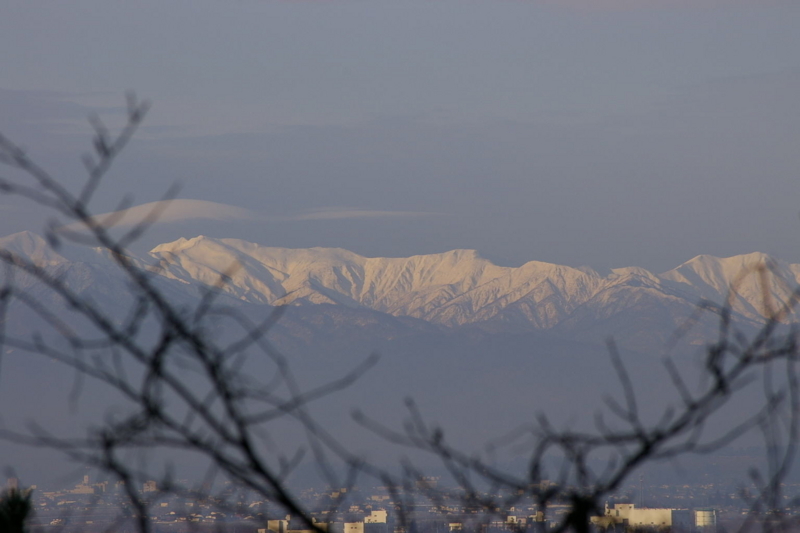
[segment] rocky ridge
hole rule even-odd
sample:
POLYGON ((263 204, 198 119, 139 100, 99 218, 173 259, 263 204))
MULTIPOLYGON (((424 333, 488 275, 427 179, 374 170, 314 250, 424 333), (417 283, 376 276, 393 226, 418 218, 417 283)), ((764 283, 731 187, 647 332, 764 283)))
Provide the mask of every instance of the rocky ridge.
MULTIPOLYGON (((693 308, 702 300, 723 304, 730 301, 732 309, 744 319, 761 322, 781 304, 790 300, 800 278, 800 265, 792 265, 759 253, 723 258, 701 255, 667 272, 657 275, 639 267, 618 268, 603 276, 593 270, 532 261, 516 268, 497 266, 470 249, 402 258, 367 258, 345 250, 324 248, 294 249, 267 247, 235 239, 215 239, 201 236, 160 245, 151 251, 151 256, 162 265, 164 276, 190 283, 216 284, 223 273, 230 277, 221 289, 235 298, 253 303, 280 304, 330 304, 367 308, 397 316, 408 316, 448 326, 497 321, 524 323, 535 329, 549 329, 590 310, 599 318, 607 317, 643 301, 657 299, 664 305, 693 308)), ((790 313, 786 320, 796 320, 796 313, 790 313)))
MULTIPOLYGON (((215 286, 233 306, 289 305, 312 311, 324 303, 324 314, 339 313, 339 323, 363 321, 362 311, 372 312, 371 324, 381 315, 415 320, 404 325, 394 322, 392 328, 417 328, 423 322, 448 329, 477 328, 485 331, 540 332, 594 343, 610 336, 627 341, 631 346, 647 346, 655 340, 664 342, 695 313, 701 300, 721 305, 728 302, 738 323, 755 327, 791 299, 800 279, 800 267, 757 253, 725 258, 701 255, 669 271, 657 275, 639 267, 617 268, 603 275, 587 267, 578 268, 535 261, 516 267, 499 267, 470 249, 401 258, 368 258, 343 249, 320 248, 298 249, 268 247, 235 239, 218 239, 201 236, 159 245, 138 262, 151 265, 160 285, 178 301, 188 302, 215 286)), ((64 275, 75 287, 110 305, 127 285, 108 255, 97 249, 70 246, 53 250, 40 236, 25 232, 0 239, 0 247, 64 275)), ((706 331, 693 339, 698 343, 716 322, 715 316, 705 314, 706 331)), ((785 323, 799 321, 794 309, 781 318, 785 323)))

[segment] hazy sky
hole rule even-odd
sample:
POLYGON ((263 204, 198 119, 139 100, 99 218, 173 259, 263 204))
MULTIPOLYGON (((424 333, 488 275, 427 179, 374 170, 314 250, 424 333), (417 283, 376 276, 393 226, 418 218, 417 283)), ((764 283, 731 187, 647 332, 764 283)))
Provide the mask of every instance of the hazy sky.
MULTIPOLYGON (((97 213, 110 212, 127 192, 137 205, 158 200, 173 183, 181 183, 180 198, 205 201, 184 204, 149 237, 148 244, 196 234, 243 238, 278 247, 337 246, 366 255, 409 255, 472 247, 501 264, 515 265, 531 259, 598 268, 637 265, 662 272, 702 252, 723 256, 759 250, 800 263, 800 2, 749 0, 405 0, 321 1, 184 0, 127 2, 8 0, 0 8, 0 130, 23 145, 73 188, 82 175, 78 156, 89 147, 88 113, 96 110, 112 125, 121 121, 125 91, 133 90, 154 103, 147 121, 106 182, 92 209, 97 213)), ((32 206, 0 197, 0 234, 41 227, 41 213, 32 206)))

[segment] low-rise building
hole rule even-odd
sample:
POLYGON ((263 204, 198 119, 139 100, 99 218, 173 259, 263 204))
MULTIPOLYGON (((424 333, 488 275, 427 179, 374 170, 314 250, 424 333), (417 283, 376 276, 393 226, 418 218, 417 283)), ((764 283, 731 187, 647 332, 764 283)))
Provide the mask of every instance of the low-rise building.
POLYGON ((606 529, 613 526, 621 525, 629 527, 670 528, 672 532, 681 531, 691 531, 694 525, 694 515, 687 509, 655 508, 636 508, 634 504, 625 503, 617 504, 610 508, 606 503, 604 515, 600 517, 593 517, 592 522, 595 526, 606 529))

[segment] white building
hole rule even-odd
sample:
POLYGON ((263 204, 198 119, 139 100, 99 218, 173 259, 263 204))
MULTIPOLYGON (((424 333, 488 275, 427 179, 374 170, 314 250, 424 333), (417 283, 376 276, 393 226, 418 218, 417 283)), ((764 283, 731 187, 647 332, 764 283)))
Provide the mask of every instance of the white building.
POLYGON ((365 517, 364 522, 367 523, 387 523, 387 511, 383 509, 377 510, 372 510, 370 515, 365 517))
POLYGON ((670 528, 674 531, 690 531, 694 523, 692 513, 686 509, 656 508, 636 508, 634 504, 615 504, 613 509, 606 504, 604 516, 592 518, 592 522, 599 527, 607 527, 618 524, 622 524, 632 527, 670 528))
POLYGON ((695 518, 695 526, 699 528, 716 528, 717 521, 716 510, 709 508, 702 508, 694 510, 695 518))

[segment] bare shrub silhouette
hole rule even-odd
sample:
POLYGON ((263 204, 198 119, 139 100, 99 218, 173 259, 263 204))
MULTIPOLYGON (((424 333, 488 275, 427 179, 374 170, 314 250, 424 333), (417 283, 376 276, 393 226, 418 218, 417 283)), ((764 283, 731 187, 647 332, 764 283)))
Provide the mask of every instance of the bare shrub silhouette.
POLYGON ((0 496, 0 531, 7 533, 24 533, 26 530, 26 523, 32 514, 31 491, 23 491, 16 489, 9 489, 0 496))
MULTIPOLYGON (((66 277, 10 251, 0 250, 7 274, 0 292, 0 346, 42 355, 75 370, 80 377, 104 384, 125 400, 126 412, 104 421, 81 438, 59 436, 36 426, 25 432, 2 430, 1 438, 28 445, 58 448, 76 461, 102 469, 120 480, 130 502, 129 517, 143 533, 151 531, 151 506, 157 499, 144 497, 135 487, 149 476, 129 454, 133 451, 171 449, 203 456, 214 472, 302 520, 306 529, 325 531, 285 482, 308 449, 332 486, 352 487, 359 476, 369 476, 386 485, 394 503, 398 531, 419 531, 412 508, 421 499, 443 507, 455 505, 463 510, 468 528, 483 529, 519 502, 532 501, 538 506, 537 520, 547 521, 549 504, 565 503, 569 511, 558 519, 554 531, 590 531, 592 516, 602 513, 602 503, 644 466, 658 460, 716 451, 748 431, 760 429, 767 446, 766 469, 750 474, 756 489, 749 501, 752 510, 747 526, 757 523, 766 531, 791 527, 791 518, 783 515, 782 485, 794 461, 798 434, 797 332, 783 325, 796 303, 798 292, 787 302, 772 302, 766 289, 768 270, 761 270, 766 321, 755 336, 747 336, 735 326, 730 305, 701 304, 697 313, 715 313, 719 319, 718 337, 706 347, 701 388, 692 387, 677 363, 667 357, 665 367, 679 401, 666 407, 653 423, 642 415, 631 377, 614 344, 609 342, 610 361, 616 373, 621 401, 609 396, 591 431, 559 429, 543 414, 499 444, 528 439, 529 458, 524 472, 512 474, 448 441, 442 428, 430 424, 410 399, 407 424, 399 429, 385 426, 360 411, 353 415, 358 423, 387 441, 438 458, 457 486, 443 489, 426 482, 426 471, 409 460, 393 470, 368 463, 338 442, 308 411, 307 406, 351 385, 376 362, 374 355, 333 381, 306 391, 298 385, 289 362, 264 337, 282 313, 279 309, 255 320, 219 303, 220 291, 232 271, 224 274, 191 306, 174 302, 157 279, 161 266, 141 264, 127 250, 158 219, 161 207, 118 237, 114 232, 115 218, 97 219, 90 210, 91 199, 114 161, 142 121, 149 106, 130 95, 126 125, 113 137, 99 119, 94 119, 94 155, 84 158, 89 178, 77 193, 71 192, 6 137, 0 137, 0 161, 20 172, 20 178, 0 178, 0 189, 49 209, 59 218, 48 225, 45 236, 55 251, 68 242, 97 246, 111 257, 127 284, 131 302, 123 316, 79 294, 66 277), (710 437, 705 429, 722 408, 755 379, 763 379, 763 404, 745 419, 710 437), (289 420, 305 435, 305 446, 290 454, 277 453, 268 436, 270 426, 289 420), (48 328, 47 334, 19 335, 4 328, 13 303, 33 311, 48 328), (78 328, 16 280, 30 278, 56 295, 65 309, 83 320, 78 328), (208 331, 211 321, 237 326, 238 336, 223 342, 208 331), (258 374, 249 371, 255 353, 269 362, 269 371, 258 374), (334 460, 347 466, 343 477, 330 464, 334 460)), ((179 485, 167 474, 160 481, 160 490, 198 498, 211 496, 179 485)), ((236 501, 216 500, 221 507, 236 508, 236 501)), ((334 500, 330 517, 340 510, 334 500)))

